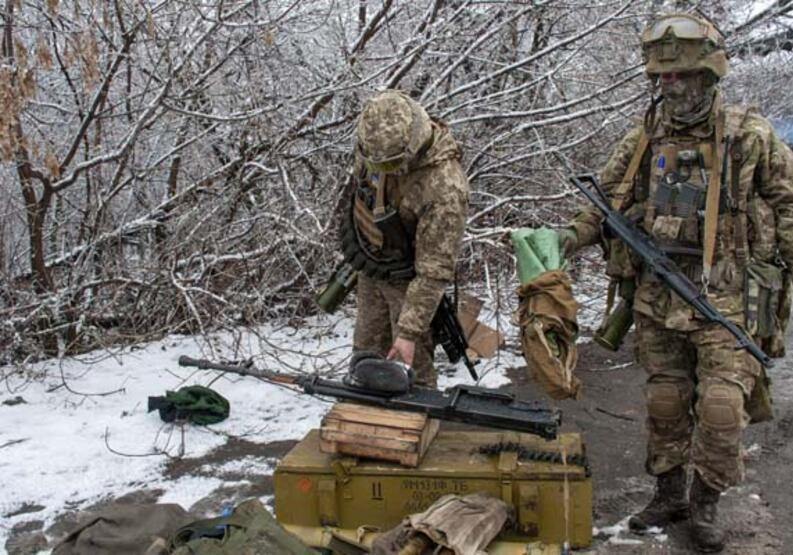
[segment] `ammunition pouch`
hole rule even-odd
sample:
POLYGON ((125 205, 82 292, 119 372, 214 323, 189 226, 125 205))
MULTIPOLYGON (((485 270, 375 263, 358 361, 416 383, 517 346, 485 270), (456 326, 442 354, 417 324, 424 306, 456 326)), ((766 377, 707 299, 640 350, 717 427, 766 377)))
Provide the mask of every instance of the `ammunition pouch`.
POLYGON ((653 199, 653 203, 659 215, 677 216, 684 219, 696 217, 698 210, 704 209, 705 203, 705 189, 685 181, 675 181, 663 178, 659 183, 653 199))
POLYGON ((766 374, 765 368, 761 367, 761 373, 757 377, 749 399, 746 402, 745 409, 750 418, 750 424, 769 421, 773 419, 772 399, 770 390, 771 382, 770 378, 766 374))
POLYGON ((778 313, 781 301, 781 294, 783 290, 783 273, 782 269, 770 263, 762 262, 756 262, 746 267, 745 292, 745 325, 748 332, 755 338, 759 340, 769 339, 782 328, 778 313))
MULTIPOLYGON (((790 274, 774 264, 763 262, 755 262, 746 267, 745 292, 745 323, 747 331, 753 336, 760 347, 772 357, 781 357, 785 356, 784 339, 787 323, 790 315, 791 297, 791 281, 790 274)), ((750 417, 750 423, 764 422, 773 419, 772 402, 770 390, 771 381, 763 367, 746 405, 746 410, 750 417)))

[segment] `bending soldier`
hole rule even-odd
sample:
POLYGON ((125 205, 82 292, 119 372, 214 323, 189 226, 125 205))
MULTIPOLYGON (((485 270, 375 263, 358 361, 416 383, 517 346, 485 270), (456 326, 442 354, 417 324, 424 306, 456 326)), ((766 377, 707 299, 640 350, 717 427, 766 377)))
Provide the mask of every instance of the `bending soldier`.
MULTIPOLYGON (((629 132, 617 146, 602 174, 602 182, 613 207, 644 229, 696 284, 701 282, 710 302, 735 324, 744 327, 769 354, 780 351, 780 329, 787 321, 789 281, 788 269, 793 263, 793 153, 775 134, 770 124, 754 110, 724 104, 718 84, 728 69, 724 38, 710 22, 687 14, 672 14, 656 20, 641 35, 647 74, 661 94, 649 107, 643 125, 629 132)), ((647 372, 646 394, 648 437, 646 471, 657 478, 655 495, 647 507, 630 519, 631 530, 640 531, 690 516, 692 539, 702 552, 722 550, 726 534, 716 519, 720 493, 743 480, 741 435, 749 420, 746 403, 755 390, 766 386, 762 367, 745 351, 735 351, 735 338, 722 326, 707 323, 632 257, 623 244, 609 239, 607 273, 632 295, 638 359, 647 372), (687 465, 693 466, 693 482, 687 494, 687 465)), ((601 240, 600 215, 593 210, 581 211, 559 237, 565 253, 601 240)))
POLYGON ((353 343, 354 352, 368 351, 403 361, 415 369, 417 384, 435 387, 437 378, 433 365, 434 345, 430 325, 446 286, 453 281, 457 254, 464 229, 468 203, 468 182, 460 163, 461 151, 445 124, 429 117, 419 104, 400 91, 388 90, 368 99, 360 115, 356 129, 355 171, 359 180, 353 200, 350 225, 354 233, 346 233, 345 255, 359 273, 357 288, 357 315, 353 343))

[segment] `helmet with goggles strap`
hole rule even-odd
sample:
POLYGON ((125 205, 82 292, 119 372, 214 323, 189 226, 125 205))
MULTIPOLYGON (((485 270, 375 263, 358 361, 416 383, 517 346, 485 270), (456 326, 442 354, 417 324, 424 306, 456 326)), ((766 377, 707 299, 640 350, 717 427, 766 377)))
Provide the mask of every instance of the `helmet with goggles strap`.
POLYGON ((708 70, 719 79, 727 75, 728 65, 724 37, 713 24, 702 18, 684 13, 673 13, 661 17, 648 26, 642 34, 641 40, 646 73, 651 77, 664 73, 708 70))
POLYGON ((386 90, 367 100, 359 117, 356 129, 357 151, 367 169, 373 173, 400 173, 406 170, 409 164, 417 155, 424 145, 431 140, 433 131, 430 118, 422 106, 402 92, 395 90, 386 90))

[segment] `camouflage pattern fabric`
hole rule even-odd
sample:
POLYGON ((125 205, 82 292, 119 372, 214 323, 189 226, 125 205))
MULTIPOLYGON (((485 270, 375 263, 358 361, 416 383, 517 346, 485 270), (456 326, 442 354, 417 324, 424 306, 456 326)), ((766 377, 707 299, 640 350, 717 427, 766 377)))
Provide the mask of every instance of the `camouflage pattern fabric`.
MULTIPOLYGON (((637 358, 648 371, 647 394, 649 435, 647 469, 653 476, 692 461, 708 485, 720 491, 742 480, 741 436, 748 419, 744 406, 760 373, 759 364, 744 351, 735 351, 735 340, 727 331, 706 322, 623 249, 614 249, 608 266, 610 275, 636 277, 637 285, 634 306, 637 329, 637 358)), ((775 251, 789 268, 793 262, 793 153, 776 135, 768 121, 754 111, 747 112, 734 138, 739 159, 737 180, 732 179, 732 158, 726 182, 731 194, 737 183, 734 209, 719 214, 713 267, 707 299, 728 318, 742 327, 745 322, 745 283, 748 263, 754 259, 769 262, 775 251), (758 223, 752 212, 764 213, 764 221, 758 223), (768 244, 768 226, 773 229, 771 249, 768 244), (755 202, 761 202, 762 210, 751 209, 755 202), (741 240, 740 226, 746 227, 746 236, 741 240)), ((640 169, 629 188, 622 211, 654 236, 682 234, 685 227, 671 218, 661 219, 652 208, 658 178, 656 170, 660 156, 669 145, 680 148, 713 144, 716 110, 704 121, 684 130, 662 109, 662 117, 650 138, 651 163, 643 176, 640 169)), ((627 133, 614 151, 600 178, 609 196, 618 189, 643 130, 639 126, 627 133)), ((576 231, 579 247, 602 241, 599 211, 588 208, 580 212, 569 225, 576 231)), ((698 271, 702 265, 702 255, 676 259, 686 273, 698 271)), ((727 120, 736 116, 737 108, 725 107, 727 120)), ((713 105, 721 105, 718 96, 713 105)))
MULTIPOLYGON (((355 346, 385 353, 390 345, 382 347, 386 336, 391 340, 397 336, 417 342, 417 360, 413 362, 420 381, 434 383, 432 367, 432 350, 428 346, 429 356, 419 358, 419 342, 424 343, 429 335, 430 324, 445 289, 454 279, 456 259, 466 220, 469 188, 467 179, 460 163, 461 151, 448 129, 441 121, 432 120, 432 145, 417 158, 409 161, 407 172, 401 175, 389 175, 389 185, 386 190, 387 203, 395 208, 412 241, 414 252, 415 278, 406 283, 394 284, 372 280, 364 280, 358 284, 358 317, 355 346), (390 318, 381 318, 387 312, 390 318)), ((355 167, 361 168, 363 164, 359 156, 355 167)), ((372 185, 367 181, 361 184, 365 188, 372 185)))
POLYGON ((363 108, 356 127, 356 132, 359 149, 358 155, 374 161, 391 160, 403 157, 411 160, 432 134, 432 122, 426 112, 418 103, 399 90, 387 90, 367 100, 363 108))
POLYGON ((668 111, 673 122, 684 125, 692 124, 706 118, 712 107, 716 91, 715 80, 706 72, 695 72, 681 75, 678 79, 671 81, 660 80, 660 88, 665 100, 664 109, 668 111))
MULTIPOLYGON (((353 351, 371 351, 385 356, 396 337, 397 322, 402 311, 409 282, 390 283, 382 280, 376 280, 361 274, 358 279, 357 288, 357 313, 353 341, 353 351)), ((433 363, 434 345, 431 332, 428 328, 423 334, 419 334, 415 339, 415 352, 413 368, 416 373, 416 384, 435 388, 437 378, 433 363)))
MULTIPOLYGON (((793 261, 793 153, 775 134, 769 122, 759 114, 749 112, 739 133, 740 151, 744 153, 740 169, 741 198, 737 199, 739 210, 747 211, 751 198, 761 197, 772 210, 776 220, 775 239, 782 259, 790 268, 793 261)), ((739 325, 744 324, 744 269, 737 259, 734 238, 735 218, 730 213, 719 216, 714 268, 710 277, 708 301, 739 325)), ((652 275, 646 272, 639 276, 636 298, 635 309, 673 329, 693 330, 703 325, 694 310, 666 288, 652 275)), ((628 133, 618 145, 600 176, 607 194, 615 189, 624 174, 639 138, 641 128, 635 128, 628 133)), ((596 209, 586 208, 575 217, 571 224, 577 235, 579 247, 593 244, 601 240, 600 214, 596 209)), ((635 184, 631 192, 634 197, 627 205, 626 213, 645 217, 647 199, 642 197, 635 184)), ((676 138, 675 126, 665 117, 652 139, 659 145, 667 138, 676 138)), ((688 131, 695 136, 708 137, 712 132, 713 122, 712 118, 688 131)), ((750 227, 747 242, 751 249, 763 230, 750 227)), ((701 260, 696 260, 694 266, 701 266, 701 260)), ((621 266, 633 263, 627 260, 621 266)))
POLYGON ((721 326, 710 324, 690 333, 671 330, 642 315, 637 315, 637 358, 648 374, 646 388, 648 441, 646 468, 651 475, 658 475, 690 461, 708 485, 720 491, 737 484, 743 479, 743 462, 741 442, 742 431, 748 423, 745 403, 760 373, 760 364, 745 351, 734 350, 734 337, 721 326))

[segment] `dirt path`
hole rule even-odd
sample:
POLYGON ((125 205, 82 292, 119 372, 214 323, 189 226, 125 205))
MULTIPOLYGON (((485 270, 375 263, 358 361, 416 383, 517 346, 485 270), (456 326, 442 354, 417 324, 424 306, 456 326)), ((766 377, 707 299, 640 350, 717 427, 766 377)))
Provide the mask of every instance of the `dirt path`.
MULTIPOLYGON (((685 524, 676 525, 657 536, 635 536, 624 530, 625 519, 645 504, 652 495, 653 482, 644 472, 644 439, 643 372, 632 363, 630 338, 619 354, 608 353, 592 344, 581 345, 578 373, 584 384, 584 399, 558 403, 564 414, 564 430, 582 432, 586 443, 595 482, 594 522, 600 532, 588 554, 673 554, 692 553, 685 524)), ((728 492, 721 503, 722 515, 730 531, 728 554, 793 554, 793 489, 790 484, 793 459, 793 356, 780 362, 773 373, 776 418, 773 422, 749 427, 745 443, 748 450, 746 484, 728 492)), ((271 503, 272 476, 264 476, 228 476, 212 469, 249 455, 279 459, 296 443, 290 440, 263 445, 232 438, 227 444, 203 457, 171 462, 165 474, 174 479, 187 475, 215 476, 236 485, 223 486, 188 509, 197 513, 217 514, 224 505, 252 496, 262 497, 271 503)), ((34 517, 39 508, 30 507, 31 519, 16 526, 4 548, 12 555, 26 555, 47 547, 47 537, 60 537, 75 524, 76 512, 64 512, 45 532, 44 523, 34 517)), ((508 371, 514 385, 506 387, 525 397, 537 397, 536 387, 527 381, 525 367, 508 371)), ((128 502, 154 502, 164 492, 144 489, 123 497, 128 502)), ((115 500, 108 499, 94 505, 98 507, 115 500)), ((787 341, 793 351, 792 335, 787 341)))
MULTIPOLYGON (((637 536, 624 531, 625 518, 642 507, 651 498, 654 484, 643 470, 645 443, 643 393, 644 376, 642 370, 631 363, 633 347, 629 341, 616 356, 589 343, 583 346, 577 372, 584 383, 584 399, 576 402, 567 401, 559 404, 563 411, 566 431, 578 431, 584 435, 595 481, 594 523, 601 531, 592 551, 599 554, 626 553, 693 553, 685 523, 677 524, 658 536, 637 536)), ((743 485, 726 493, 720 504, 722 517, 730 533, 727 554, 772 554, 793 553, 793 489, 790 484, 793 459, 793 359, 778 361, 773 373, 776 418, 773 422, 750 426, 745 437, 747 456, 747 480, 743 485)), ((535 388, 525 379, 525 369, 518 369, 510 373, 516 391, 526 396, 535 388)), ((787 343, 793 345, 792 336, 787 343)))

